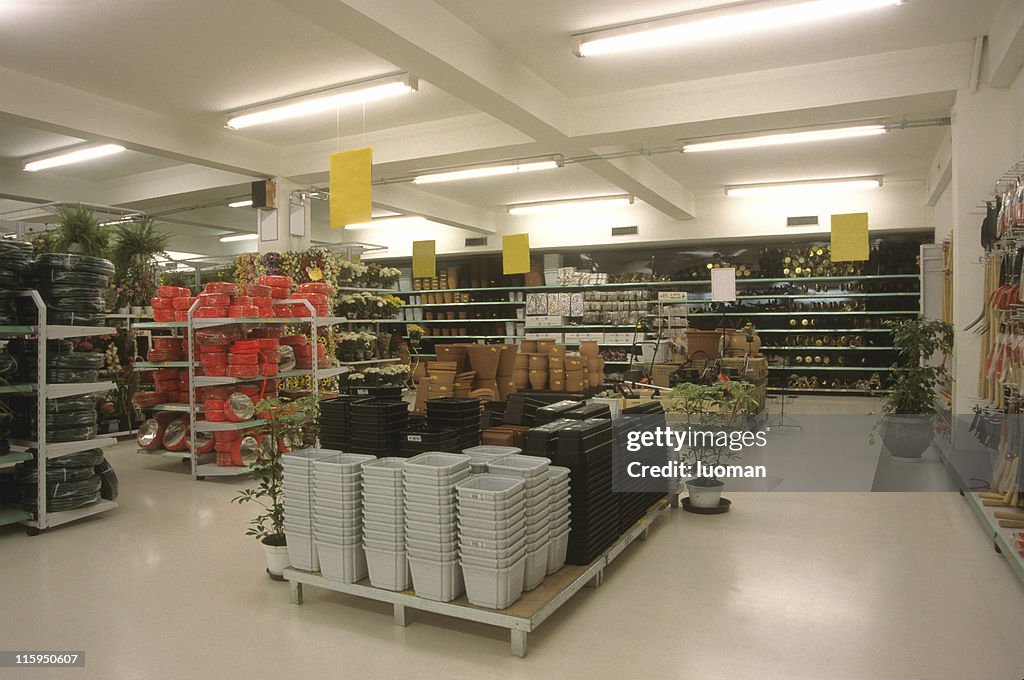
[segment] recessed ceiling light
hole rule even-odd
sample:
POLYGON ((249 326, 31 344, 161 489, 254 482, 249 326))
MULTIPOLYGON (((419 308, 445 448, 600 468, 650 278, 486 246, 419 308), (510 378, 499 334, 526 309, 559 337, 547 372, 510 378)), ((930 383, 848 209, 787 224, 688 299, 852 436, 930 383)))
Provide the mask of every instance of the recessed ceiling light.
POLYGON ((116 144, 106 144, 97 146, 84 147, 31 161, 25 163, 23 167, 24 171, 32 172, 91 160, 116 154, 127 150, 123 146, 116 144))
POLYGON ((245 200, 241 200, 230 202, 226 205, 231 208, 251 207, 253 203, 252 199, 247 199, 245 200))
POLYGON ((796 181, 726 186, 725 191, 726 195, 735 197, 756 195, 798 193, 869 189, 878 188, 883 185, 883 179, 879 177, 861 177, 859 178, 844 178, 817 180, 800 180, 796 181))
POLYGON ((219 241, 224 243, 233 242, 256 240, 259 238, 259 234, 248 233, 250 234, 239 234, 224 236, 220 237, 219 241))
POLYGON ((558 168, 563 164, 560 157, 545 160, 517 162, 493 165, 478 166, 426 174, 418 175, 413 178, 412 183, 417 184, 436 183, 505 175, 538 171, 558 168))
POLYGON ((684 144, 682 151, 688 153, 730 150, 807 143, 887 134, 887 126, 878 124, 861 126, 782 133, 777 133, 690 144, 684 144))
POLYGON ((414 92, 419 88, 417 79, 407 74, 400 74, 344 85, 310 94, 300 95, 269 104, 250 108, 231 114, 227 121, 227 128, 238 129, 290 119, 414 92))
POLYGON ((514 215, 524 215, 555 212, 562 212, 578 210, 588 210, 598 208, 623 207, 631 205, 635 199, 632 195, 617 195, 613 196, 598 196, 514 204, 507 206, 508 213, 514 215))
POLYGON ((905 0, 783 0, 779 2, 737 3, 722 7, 634 23, 629 25, 575 35, 573 48, 576 55, 582 57, 653 48, 739 35, 827 19, 863 11, 904 4, 905 0))

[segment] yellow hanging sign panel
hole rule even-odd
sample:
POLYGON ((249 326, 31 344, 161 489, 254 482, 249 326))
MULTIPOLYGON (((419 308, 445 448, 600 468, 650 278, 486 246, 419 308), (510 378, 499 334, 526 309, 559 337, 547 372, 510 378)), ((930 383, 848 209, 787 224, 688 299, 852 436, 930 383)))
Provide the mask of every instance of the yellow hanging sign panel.
POLYGON ((840 214, 831 216, 831 262, 868 261, 870 250, 868 230, 868 213, 855 213, 851 214, 840 214))
POLYGON ((503 273, 507 275, 512 274, 529 273, 530 267, 529 234, 522 234, 508 235, 503 237, 503 273))
POLYGON ((372 156, 372 148, 364 148, 334 153, 330 157, 329 187, 330 191, 330 227, 340 228, 350 224, 364 223, 371 221, 372 205, 371 178, 372 156))
POLYGON ((412 278, 434 278, 436 275, 436 240, 425 240, 423 241, 414 241, 412 251, 412 278))

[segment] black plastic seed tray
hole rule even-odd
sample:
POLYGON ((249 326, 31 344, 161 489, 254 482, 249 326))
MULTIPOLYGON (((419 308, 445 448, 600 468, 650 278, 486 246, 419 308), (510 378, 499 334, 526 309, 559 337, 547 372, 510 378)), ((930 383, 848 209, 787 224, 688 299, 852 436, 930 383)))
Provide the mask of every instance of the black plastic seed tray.
MULTIPOLYGON (((665 413, 661 403, 656 401, 647 401, 632 406, 628 406, 622 410, 622 415, 640 415, 658 413, 665 413)), ((627 400, 625 404, 629 404, 629 400, 627 400)))
POLYGON ((593 449, 598 446, 612 441, 612 427, 610 419, 599 419, 598 418, 580 421, 574 421, 560 430, 559 435, 559 451, 572 452, 582 452, 593 449))
POLYGON ((353 416, 358 414, 360 415, 379 414, 396 415, 408 412, 408 404, 405 402, 396 402, 373 399, 366 401, 360 401, 352 403, 350 407, 350 412, 353 416))
POLYGON ((481 419, 479 413, 455 414, 450 414, 446 412, 428 412, 426 418, 427 423, 432 425, 437 424, 442 424, 448 427, 460 428, 472 425, 479 426, 481 419))
POLYGON ((505 412, 505 422, 509 424, 533 426, 536 411, 540 408, 544 407, 548 402, 532 398, 525 395, 526 394, 518 394, 509 395, 505 412))
POLYGON ((619 535, 620 531, 617 514, 612 514, 601 525, 587 528, 578 528, 572 524, 568 540, 570 548, 576 551, 585 551, 600 550, 606 547, 619 535))
POLYGON ((613 460, 613 445, 609 442, 582 452, 566 451, 560 448, 552 459, 555 465, 569 468, 577 475, 592 474, 593 470, 602 469, 606 466, 610 467, 613 460))
POLYGON ((611 419, 610 409, 607 404, 585 404, 578 408, 565 412, 562 417, 577 420, 585 420, 595 418, 611 419))
POLYGON ((565 413, 579 408, 584 405, 583 402, 572 400, 563 400, 536 409, 534 416, 534 425, 540 425, 560 419, 570 417, 565 415, 565 413))
POLYGON ((425 403, 428 416, 432 413, 458 415, 480 413, 480 400, 477 398, 453 397, 438 397, 440 398, 427 399, 425 403))
POLYGON ((401 439, 405 442, 419 444, 437 444, 457 441, 459 432, 453 429, 447 429, 435 430, 420 426, 421 427, 408 427, 400 433, 401 439))

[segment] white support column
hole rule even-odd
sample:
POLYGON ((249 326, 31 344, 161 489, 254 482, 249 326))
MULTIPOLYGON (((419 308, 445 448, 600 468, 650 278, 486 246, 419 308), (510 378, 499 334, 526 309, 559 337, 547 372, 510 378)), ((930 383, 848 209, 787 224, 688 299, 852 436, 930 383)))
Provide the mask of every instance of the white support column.
POLYGON ((258 209, 258 253, 275 252, 296 252, 308 249, 310 243, 311 227, 309 199, 304 199, 295 192, 300 186, 286 179, 278 177, 274 180, 276 185, 275 200, 276 209, 258 209))
POLYGON ((952 173, 951 184, 954 227, 954 315, 955 337, 953 403, 954 422, 953 445, 959 449, 972 449, 977 445, 967 430, 973 406, 978 403, 977 386, 980 367, 980 336, 964 330, 981 312, 984 304, 983 265, 981 261, 980 226, 985 216, 978 204, 991 197, 997 180, 1017 159, 1016 126, 1010 91, 983 87, 975 93, 965 89, 960 90, 952 114, 952 173))

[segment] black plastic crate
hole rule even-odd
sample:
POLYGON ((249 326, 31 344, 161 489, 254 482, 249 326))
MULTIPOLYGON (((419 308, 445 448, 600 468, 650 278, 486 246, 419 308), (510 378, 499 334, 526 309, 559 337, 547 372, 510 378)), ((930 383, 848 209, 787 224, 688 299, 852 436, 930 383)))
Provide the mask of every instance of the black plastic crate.
POLYGON ((610 410, 607 404, 585 404, 580 407, 564 412, 562 417, 577 420, 585 420, 595 418, 611 419, 611 415, 610 410))
POLYGON ((567 418, 565 413, 579 408, 584 405, 584 402, 573 400, 562 400, 536 409, 534 416, 534 425, 542 425, 563 418, 567 418))
POLYGON ((349 396, 356 397, 369 397, 373 399, 392 402, 396 401, 401 402, 403 397, 402 392, 403 388, 400 386, 362 386, 349 388, 349 396))

